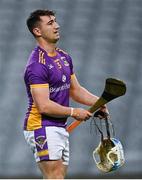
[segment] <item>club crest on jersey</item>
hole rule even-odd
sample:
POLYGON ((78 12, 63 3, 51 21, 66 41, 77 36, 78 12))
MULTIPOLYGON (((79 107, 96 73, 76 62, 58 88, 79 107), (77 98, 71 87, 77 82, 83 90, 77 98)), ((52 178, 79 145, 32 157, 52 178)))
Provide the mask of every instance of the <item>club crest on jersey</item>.
POLYGON ((61 57, 61 58, 63 61, 65 66, 69 66, 69 64, 65 57, 61 57))
POLYGON ((40 147, 42 150, 44 146, 47 141, 48 140, 44 137, 46 136, 39 136, 37 137, 36 138, 36 142, 35 140, 36 145, 40 147))
POLYGON ((66 82, 66 76, 64 75, 62 75, 62 82, 66 82))

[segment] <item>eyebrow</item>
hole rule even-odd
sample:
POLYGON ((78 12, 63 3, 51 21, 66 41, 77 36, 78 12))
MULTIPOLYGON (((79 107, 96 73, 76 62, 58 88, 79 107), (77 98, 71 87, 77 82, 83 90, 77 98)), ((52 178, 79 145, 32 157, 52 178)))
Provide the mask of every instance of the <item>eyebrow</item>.
POLYGON ((47 23, 47 24, 51 22, 56 21, 56 20, 55 16, 54 19, 51 19, 51 17, 49 15, 50 19, 47 23))

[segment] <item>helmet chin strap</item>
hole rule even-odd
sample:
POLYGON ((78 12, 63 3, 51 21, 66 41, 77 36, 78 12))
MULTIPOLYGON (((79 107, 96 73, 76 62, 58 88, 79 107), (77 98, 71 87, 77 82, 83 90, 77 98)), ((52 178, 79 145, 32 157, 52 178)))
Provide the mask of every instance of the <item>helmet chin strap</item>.
POLYGON ((108 118, 106 116, 105 120, 106 130, 107 134, 107 138, 110 139, 110 132, 109 127, 108 118))
MULTIPOLYGON (((113 134, 114 136, 114 129, 113 125, 110 120, 108 120, 108 119, 107 115, 104 119, 105 120, 101 120, 100 118, 100 122, 103 121, 105 121, 105 126, 108 140, 109 139, 111 138, 110 131, 110 125, 111 122, 112 128, 113 134), (109 122, 110 121, 110 123, 109 122)), ((101 135, 101 141, 105 140, 104 139, 104 135, 103 132, 96 122, 97 120, 95 119, 98 119, 94 117, 96 117, 96 113, 98 112, 94 113, 93 120, 94 118, 94 123, 98 130, 101 135)))
POLYGON ((95 117, 94 119, 94 123, 98 130, 101 135, 101 141, 103 141, 104 137, 103 132, 100 128, 96 122, 95 117))

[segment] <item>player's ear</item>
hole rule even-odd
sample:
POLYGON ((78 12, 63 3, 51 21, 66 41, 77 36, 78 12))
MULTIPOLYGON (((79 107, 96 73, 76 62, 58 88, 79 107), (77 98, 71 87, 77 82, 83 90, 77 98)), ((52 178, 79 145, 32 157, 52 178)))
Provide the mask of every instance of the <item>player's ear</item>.
POLYGON ((34 35, 38 37, 41 36, 41 32, 39 28, 38 27, 34 27, 36 28, 33 28, 33 33, 36 34, 34 35))

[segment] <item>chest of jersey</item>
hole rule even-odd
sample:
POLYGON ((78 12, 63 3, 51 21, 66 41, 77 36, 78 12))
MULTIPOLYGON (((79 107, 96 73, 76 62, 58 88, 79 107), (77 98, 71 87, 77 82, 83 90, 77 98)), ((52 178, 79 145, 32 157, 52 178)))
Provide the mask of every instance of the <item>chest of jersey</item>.
POLYGON ((50 61, 47 66, 48 67, 49 77, 49 85, 52 86, 59 86, 65 83, 68 83, 66 84, 70 83, 70 77, 71 73, 70 66, 66 58, 64 57, 56 57, 58 58, 54 58, 50 59, 50 61))

